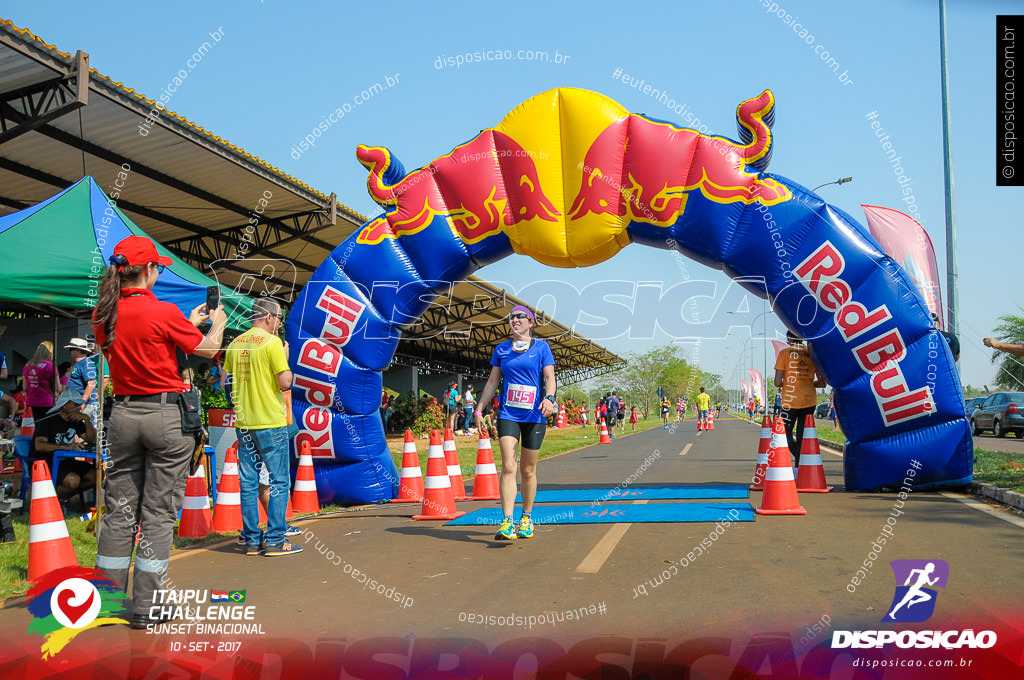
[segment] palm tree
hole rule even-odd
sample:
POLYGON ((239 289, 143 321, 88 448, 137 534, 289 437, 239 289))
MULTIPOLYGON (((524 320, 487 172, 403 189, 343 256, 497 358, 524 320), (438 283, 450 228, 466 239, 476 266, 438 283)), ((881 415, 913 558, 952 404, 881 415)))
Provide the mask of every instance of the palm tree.
MULTIPOLYGON (((1024 389, 1024 364, 1020 358, 1004 352, 994 352, 990 360, 1000 366, 994 379, 995 384, 1007 390, 1018 391, 1024 389)), ((999 340, 1013 344, 1024 344, 1024 317, 1010 314, 998 317, 1001 323, 995 327, 994 332, 999 340)))

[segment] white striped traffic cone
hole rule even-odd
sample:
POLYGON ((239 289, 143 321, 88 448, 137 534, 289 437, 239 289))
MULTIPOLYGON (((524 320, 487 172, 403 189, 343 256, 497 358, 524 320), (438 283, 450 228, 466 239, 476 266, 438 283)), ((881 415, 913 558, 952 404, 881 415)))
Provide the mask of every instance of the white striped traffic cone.
POLYGON ((56 493, 47 464, 44 460, 33 461, 31 496, 28 568, 27 580, 32 582, 52 571, 63 567, 79 565, 56 493))
POLYGON ((749 486, 749 490, 760 491, 764 490, 764 481, 768 465, 768 451, 772 435, 771 424, 768 416, 764 415, 763 417, 754 478, 754 483, 749 486))
POLYGON ((213 514, 213 531, 217 533, 229 533, 241 530, 243 526, 240 499, 240 482, 238 474, 237 443, 229 447, 226 453, 218 488, 217 500, 213 514))
POLYGON ((805 422, 796 485, 798 492, 829 493, 832 489, 826 483, 819 443, 816 431, 816 426, 813 415, 807 414, 805 422))
POLYGON ((407 429, 405 433, 405 438, 403 450, 403 460, 400 475, 399 496, 391 501, 394 503, 401 503, 422 502, 424 494, 424 484, 414 437, 412 431, 407 429))
POLYGON ((26 406, 22 416, 22 420, 19 435, 32 437, 34 434, 34 420, 32 407, 26 406))
POLYGON ((496 469, 490 438, 486 435, 480 435, 478 442, 478 452, 473 487, 472 500, 496 500, 500 498, 500 484, 496 469))
POLYGON ((806 515, 806 509, 800 506, 783 422, 782 418, 775 418, 773 432, 768 454, 769 460, 761 506, 754 510, 758 514, 783 515, 787 514, 806 515))
POLYGON ((443 446, 447 467, 451 482, 452 489, 455 500, 466 500, 469 498, 466 494, 465 487, 462 477, 462 470, 454 440, 454 435, 451 429, 449 428, 445 430, 443 446))
POLYGON ((430 434, 430 443, 428 451, 427 474, 425 485, 424 497, 420 515, 413 516, 413 520, 452 520, 466 513, 456 510, 454 495, 451 486, 451 482, 440 433, 433 429, 430 434))
POLYGON ((188 477, 178 530, 178 538, 205 538, 212 532, 213 528, 210 501, 206 484, 205 468, 201 463, 194 474, 188 477))
POLYGON ((300 449, 300 458, 292 493, 292 504, 295 512, 304 513, 319 513, 320 509, 315 479, 315 473, 312 461, 310 443, 304 440, 300 449))

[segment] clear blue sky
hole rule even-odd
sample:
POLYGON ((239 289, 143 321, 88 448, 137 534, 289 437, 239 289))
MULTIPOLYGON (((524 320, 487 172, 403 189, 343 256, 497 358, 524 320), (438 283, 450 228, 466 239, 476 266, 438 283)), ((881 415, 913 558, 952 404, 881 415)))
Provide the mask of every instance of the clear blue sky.
MULTIPOLYGON (((873 110, 902 159, 922 219, 935 244, 944 286, 945 256, 937 0, 868 0, 856 3, 742 0, 694 3, 396 3, 250 2, 178 2, 170 6, 123 2, 75 3, 4 2, 0 15, 69 53, 82 48, 99 71, 155 99, 208 34, 222 30, 223 37, 175 92, 167 107, 326 193, 337 192, 340 201, 370 217, 380 212, 365 193, 365 172, 353 156, 357 143, 389 146, 411 171, 495 124, 518 103, 555 86, 576 86, 602 92, 632 111, 682 123, 681 116, 612 76, 616 67, 665 91, 716 132, 736 139, 735 106, 769 87, 776 95, 775 145, 770 170, 810 187, 850 175, 853 183, 823 187, 819 194, 863 222, 862 203, 901 208, 900 186, 865 116, 873 110), (551 60, 483 61, 438 69, 447 57, 488 50, 547 51, 551 60), (347 103, 350 110, 299 157, 290 150, 327 115, 347 103), (814 37, 811 46, 765 5, 777 4, 814 37), (359 105, 352 98, 389 76, 396 84, 359 105), (853 84, 841 82, 813 50, 821 45, 853 84)), ((948 9, 952 131, 961 305, 961 374, 966 385, 991 383, 995 371, 980 338, 991 334, 1000 314, 1019 313, 1023 293, 1014 288, 1021 265, 1019 232, 1022 189, 995 187, 995 16, 1020 11, 1019 1, 949 0, 948 9)), ((597 281, 617 281, 631 307, 636 281, 676 285, 684 276, 717 282, 717 300, 701 305, 701 368, 722 374, 729 388, 737 386, 740 353, 749 334, 739 317, 713 313, 717 305, 735 310, 726 276, 692 261, 680 264, 671 253, 633 245, 603 264, 579 270, 553 269, 517 255, 479 271, 479 276, 521 290, 533 281, 552 280, 581 289, 597 281)), ((621 354, 672 341, 667 336, 610 338, 582 325, 579 330, 621 354)), ((637 302, 633 321, 653 318, 659 309, 637 302)), ((753 343, 754 367, 761 367, 763 341, 753 343)), ((750 320, 762 311, 762 301, 750 297, 750 320)), ((550 297, 540 304, 561 318, 550 297)), ((770 322, 769 336, 783 328, 770 322)), ((538 302, 537 285, 527 301, 538 302)))

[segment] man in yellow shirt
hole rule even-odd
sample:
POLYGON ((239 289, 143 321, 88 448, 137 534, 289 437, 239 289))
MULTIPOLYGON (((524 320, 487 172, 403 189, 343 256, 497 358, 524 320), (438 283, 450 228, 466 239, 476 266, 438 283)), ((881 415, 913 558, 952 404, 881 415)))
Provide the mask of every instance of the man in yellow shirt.
POLYGON ((696 399, 698 412, 698 420, 701 427, 706 430, 708 425, 707 420, 710 407, 710 396, 705 393, 704 387, 699 388, 699 393, 696 399))
POLYGON ((819 373, 810 356, 808 348, 802 344, 802 340, 791 331, 787 331, 788 348, 779 352, 775 367, 774 385, 780 389, 782 416, 786 428, 787 440, 794 466, 798 466, 806 416, 813 413, 816 403, 816 387, 827 387, 827 383, 819 373))
POLYGON ((289 463, 289 442, 282 391, 291 389, 292 377, 287 358, 287 349, 277 335, 282 323, 283 314, 280 306, 275 300, 260 298, 254 302, 252 310, 252 328, 234 340, 227 348, 224 370, 233 376, 232 385, 238 444, 240 498, 243 522, 242 537, 247 546, 247 555, 281 556, 301 552, 302 547, 285 540, 285 519, 290 484, 289 463), (265 535, 259 531, 257 501, 260 470, 265 468, 269 474, 270 496, 267 511, 268 523, 265 535))

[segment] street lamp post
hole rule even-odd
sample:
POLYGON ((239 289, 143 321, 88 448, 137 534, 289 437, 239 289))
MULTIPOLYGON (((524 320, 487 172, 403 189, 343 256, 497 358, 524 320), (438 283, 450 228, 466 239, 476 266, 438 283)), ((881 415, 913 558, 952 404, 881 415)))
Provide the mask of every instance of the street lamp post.
MULTIPOLYGON (((764 371, 762 375, 764 386, 764 398, 767 402, 767 380, 768 376, 767 365, 767 333, 766 329, 767 323, 767 315, 771 313, 771 310, 767 310, 753 318, 753 321, 749 321, 751 330, 751 339, 753 339, 753 328, 759 318, 763 318, 763 335, 762 339, 763 345, 763 359, 764 371)), ((736 312, 727 312, 730 314, 740 316, 746 319, 747 315, 736 312)), ((752 362, 752 354, 753 350, 751 348, 751 364, 752 362)), ((849 181, 850 177, 845 180, 849 181)))
MULTIPOLYGON (((753 359, 753 334, 743 343, 737 362, 737 369, 734 369, 733 376, 735 376, 739 367, 739 365, 744 363, 744 359, 747 352, 747 347, 750 346, 750 362, 752 365, 753 359)), ((743 338, 740 334, 735 333, 730 333, 727 335, 732 335, 743 338)), ((743 377, 743 372, 739 372, 741 381, 743 377)))
POLYGON ((844 178, 840 178, 834 181, 824 183, 812 189, 812 192, 816 191, 822 187, 834 184, 838 186, 851 181, 854 179, 851 177, 846 177, 844 178))

